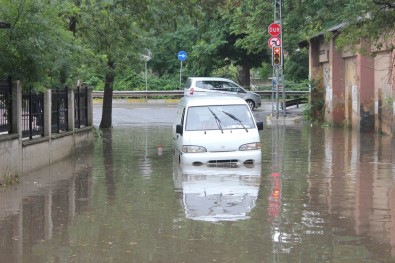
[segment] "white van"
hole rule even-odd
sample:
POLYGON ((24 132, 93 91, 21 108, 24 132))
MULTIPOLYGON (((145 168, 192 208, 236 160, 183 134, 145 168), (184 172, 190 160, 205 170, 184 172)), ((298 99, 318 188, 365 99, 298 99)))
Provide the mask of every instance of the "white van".
POLYGON ((251 110, 246 102, 242 99, 238 97, 217 95, 213 96, 203 96, 193 96, 183 97, 180 101, 177 111, 177 116, 173 126, 173 140, 175 151, 181 163, 196 165, 249 165, 257 163, 261 163, 261 146, 259 133, 258 131, 263 129, 263 122, 256 122, 251 110))

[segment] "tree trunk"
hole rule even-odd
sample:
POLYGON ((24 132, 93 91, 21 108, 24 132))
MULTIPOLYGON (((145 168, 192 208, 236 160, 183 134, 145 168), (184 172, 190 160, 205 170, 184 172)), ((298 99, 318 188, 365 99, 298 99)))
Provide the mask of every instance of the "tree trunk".
MULTIPOLYGON (((74 33, 73 34, 75 37, 77 30, 77 26, 78 20, 77 16, 71 16, 69 19, 69 30, 74 33)), ((81 1, 79 0, 75 0, 74 3, 76 7, 80 7, 81 5, 81 1)))
POLYGON ((111 128, 112 126, 112 107, 113 89, 113 85, 115 77, 114 72, 114 62, 109 60, 107 64, 109 69, 106 75, 105 79, 105 83, 103 99, 102 116, 101 122, 99 127, 102 129, 105 128, 111 128))
POLYGON ((246 87, 250 87, 250 68, 249 63, 244 63, 244 64, 237 67, 238 73, 238 81, 241 86, 246 87))

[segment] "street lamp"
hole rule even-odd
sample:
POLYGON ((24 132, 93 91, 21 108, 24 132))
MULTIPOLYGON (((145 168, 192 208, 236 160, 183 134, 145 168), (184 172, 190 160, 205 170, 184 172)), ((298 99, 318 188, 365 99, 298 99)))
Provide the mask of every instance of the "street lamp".
POLYGON ((147 79, 147 62, 151 59, 152 55, 152 52, 148 49, 146 47, 144 55, 143 53, 142 55, 141 53, 141 57, 145 62, 145 77, 146 89, 146 93, 147 91, 147 86, 148 88, 147 79))

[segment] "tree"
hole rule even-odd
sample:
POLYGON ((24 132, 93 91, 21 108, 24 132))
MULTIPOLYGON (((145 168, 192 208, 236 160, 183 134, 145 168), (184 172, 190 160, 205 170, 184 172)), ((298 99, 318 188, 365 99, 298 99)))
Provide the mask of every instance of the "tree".
MULTIPOLYGON (((371 43, 371 45, 379 50, 386 46, 392 50, 395 48, 394 44, 395 34, 395 3, 391 0, 369 0, 365 1, 358 1, 349 3, 345 5, 343 11, 340 16, 341 20, 346 24, 341 31, 336 43, 339 48, 358 43, 362 39, 371 43)), ((366 52, 366 50, 359 50, 362 52, 366 52)))
POLYGON ((180 66, 177 57, 178 51, 183 50, 188 53, 188 58, 183 64, 184 70, 187 74, 198 75, 205 75, 210 74, 212 69, 217 64, 212 52, 218 45, 206 45, 206 40, 210 41, 218 38, 217 32, 221 30, 216 26, 216 21, 211 17, 218 16, 217 8, 221 5, 221 1, 208 0, 198 1, 194 0, 180 1, 157 1, 148 7, 152 18, 149 24, 150 35, 154 34, 152 44, 153 58, 150 64, 153 70, 160 76, 172 75, 177 74, 180 66))
POLYGON ((225 8, 223 12, 223 16, 227 21, 228 27, 226 39, 226 44, 219 47, 220 54, 230 59, 234 65, 238 66, 239 84, 246 86, 250 86, 250 72, 251 68, 260 66, 264 61, 269 62, 271 54, 269 47, 265 44, 267 41, 267 26, 270 24, 273 11, 272 1, 262 1, 248 0, 244 1, 232 0, 228 0, 225 8))
POLYGON ((284 6, 286 12, 284 29, 286 30, 288 36, 294 44, 304 40, 308 40, 315 35, 323 33, 329 37, 328 29, 334 26, 343 25, 337 34, 336 43, 339 48, 352 45, 359 42, 362 38, 368 41, 379 50, 385 43, 391 42, 395 35, 395 3, 391 0, 359 0, 351 1, 335 0, 329 2, 325 0, 302 0, 296 1, 286 0, 284 6))
POLYGON ((102 73, 104 77, 104 92, 102 118, 100 124, 100 128, 110 128, 112 125, 112 107, 113 87, 116 75, 116 69, 129 66, 138 61, 140 48, 142 44, 143 37, 145 33, 141 30, 141 25, 144 21, 144 15, 146 15, 147 4, 146 1, 129 0, 119 1, 108 1, 100 0, 81 3, 78 1, 76 6, 78 17, 75 15, 69 17, 70 23, 74 29, 74 35, 87 45, 93 52, 97 59, 98 64, 95 66, 95 70, 102 73))
POLYGON ((0 17, 6 21, 5 26, 8 29, 0 30, 0 77, 11 76, 15 79, 21 80, 25 87, 33 86, 46 87, 50 87, 54 85, 63 85, 74 82, 71 76, 74 69, 72 65, 78 50, 69 31, 65 30, 63 23, 57 14, 63 9, 62 5, 54 3, 48 5, 48 1, 40 0, 8 1, 4 0, 0 0, 0 17))

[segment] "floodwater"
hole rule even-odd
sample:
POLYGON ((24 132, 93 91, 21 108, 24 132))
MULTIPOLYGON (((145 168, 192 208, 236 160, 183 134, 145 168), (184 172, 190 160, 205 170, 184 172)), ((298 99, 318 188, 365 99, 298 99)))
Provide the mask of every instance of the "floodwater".
POLYGON ((391 138, 355 133, 341 129, 301 126, 266 126, 261 135, 263 158, 262 164, 251 167, 184 167, 173 160, 171 125, 166 124, 116 126, 110 131, 98 132, 93 145, 76 152, 74 157, 56 163, 47 168, 24 175, 22 184, 0 190, 0 262, 219 262, 395 262, 395 194, 394 173, 395 153, 394 142, 391 138))

